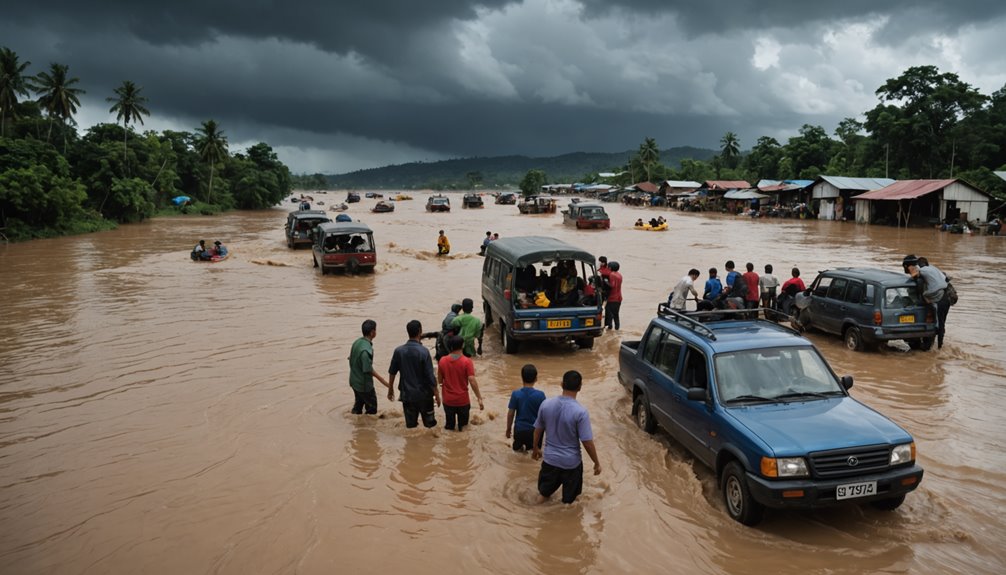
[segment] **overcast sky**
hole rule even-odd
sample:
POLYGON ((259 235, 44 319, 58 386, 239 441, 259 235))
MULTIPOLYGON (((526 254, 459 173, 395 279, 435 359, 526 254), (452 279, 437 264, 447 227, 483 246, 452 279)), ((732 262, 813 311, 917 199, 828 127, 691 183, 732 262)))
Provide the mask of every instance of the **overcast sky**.
POLYGON ((738 133, 742 149, 749 149, 761 135, 774 136, 783 143, 804 124, 822 125, 830 134, 842 118, 860 115, 877 104, 876 88, 913 65, 931 65, 956 74, 987 96, 1006 85, 1006 2, 999 0, 845 0, 838 2, 763 0, 483 0, 336 0, 46 0, 0 0, 0 43, 18 53, 33 75, 53 62, 66 63, 86 91, 77 120, 81 128, 115 120, 105 100, 124 79, 141 86, 152 114, 141 128, 195 131, 205 119, 217 120, 235 151, 264 140, 295 173, 337 173, 396 163, 510 154, 549 156, 578 151, 619 151, 636 148, 648 136, 662 148, 686 145, 715 148, 726 130, 738 133))

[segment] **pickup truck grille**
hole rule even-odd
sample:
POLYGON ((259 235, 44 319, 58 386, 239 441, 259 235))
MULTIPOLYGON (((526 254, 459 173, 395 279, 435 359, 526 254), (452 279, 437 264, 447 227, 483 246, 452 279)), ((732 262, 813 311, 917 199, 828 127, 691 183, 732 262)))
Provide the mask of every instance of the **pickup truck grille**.
POLYGON ((868 446, 810 453, 810 462, 813 474, 818 477, 827 478, 860 475, 882 471, 889 467, 890 457, 890 446, 868 446))

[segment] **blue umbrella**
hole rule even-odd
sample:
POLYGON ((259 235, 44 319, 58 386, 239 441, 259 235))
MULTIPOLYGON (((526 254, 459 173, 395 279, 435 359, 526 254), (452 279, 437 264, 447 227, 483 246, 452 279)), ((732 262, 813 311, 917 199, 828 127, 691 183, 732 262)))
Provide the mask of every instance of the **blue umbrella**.
POLYGON ((176 205, 182 205, 191 202, 191 198, 187 196, 175 196, 171 201, 176 205))

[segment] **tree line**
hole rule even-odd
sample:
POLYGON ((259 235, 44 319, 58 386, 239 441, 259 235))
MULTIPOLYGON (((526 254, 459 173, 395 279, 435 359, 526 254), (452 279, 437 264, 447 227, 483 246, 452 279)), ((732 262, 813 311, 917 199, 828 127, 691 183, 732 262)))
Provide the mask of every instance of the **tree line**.
POLYGON ((952 73, 942 73, 934 66, 910 67, 897 78, 888 80, 875 91, 880 103, 863 114, 863 120, 847 117, 839 123, 832 138, 822 126, 805 125, 783 145, 773 137, 761 136, 748 152, 743 153, 736 133, 728 132, 720 139, 720 152, 708 161, 684 160, 675 168, 660 163, 660 151, 654 138, 646 138, 632 159, 617 170, 625 172, 618 183, 625 185, 641 181, 688 180, 700 182, 711 179, 756 181, 797 179, 812 180, 821 175, 902 179, 933 179, 960 178, 1006 201, 1006 183, 992 172, 1006 170, 1006 86, 987 97, 952 73))
POLYGON ((225 133, 214 120, 206 120, 196 132, 148 131, 138 134, 132 127, 150 116, 146 97, 135 83, 126 79, 107 99, 119 124, 101 123, 79 135, 74 118, 84 92, 65 64, 55 63, 31 76, 28 61, 21 61, 17 53, 5 46, 0 51, 0 231, 11 241, 108 229, 119 223, 136 222, 160 213, 190 212, 211 214, 230 209, 262 209, 279 203, 292 189, 291 173, 266 143, 258 143, 242 153, 230 153, 225 133), (185 195, 191 200, 178 209, 172 199, 185 195))

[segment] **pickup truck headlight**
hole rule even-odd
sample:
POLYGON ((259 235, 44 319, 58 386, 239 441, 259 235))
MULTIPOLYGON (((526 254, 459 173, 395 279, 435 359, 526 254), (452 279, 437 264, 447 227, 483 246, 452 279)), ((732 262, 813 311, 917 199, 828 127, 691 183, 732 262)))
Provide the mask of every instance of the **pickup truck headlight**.
POLYGON ((773 458, 763 457, 761 460, 761 471, 763 476, 768 477, 804 477, 809 475, 809 473, 805 459, 801 457, 791 458, 773 458))
POLYGON ((898 465, 913 462, 916 458, 914 441, 913 443, 898 445, 892 449, 890 457, 890 465, 898 465))

